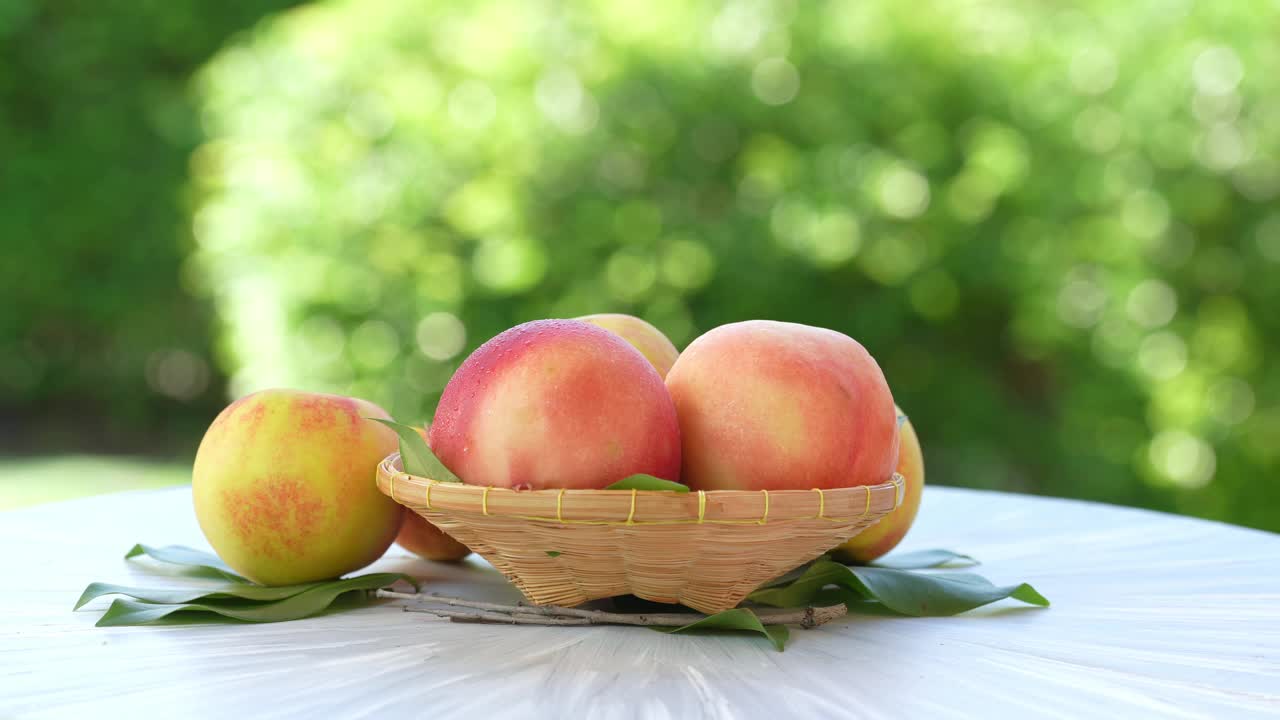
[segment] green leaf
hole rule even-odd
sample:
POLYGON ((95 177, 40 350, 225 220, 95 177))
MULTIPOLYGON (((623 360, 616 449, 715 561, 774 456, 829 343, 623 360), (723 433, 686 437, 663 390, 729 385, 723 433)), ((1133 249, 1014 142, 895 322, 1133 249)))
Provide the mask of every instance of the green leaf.
POLYGON ((976 559, 970 556, 943 549, 934 549, 894 554, 873 561, 870 566, 903 570, 937 568, 952 565, 974 566, 980 564, 976 559))
POLYGON ((883 568, 849 568, 867 588, 870 595, 891 609, 906 615, 923 616, 947 616, 961 613, 1000 600, 1011 598, 1030 604, 1045 607, 1050 603, 1027 583, 1010 586, 996 586, 982 576, 968 573, 926 574, 883 568))
POLYGON ((143 556, 165 563, 185 566, 185 574, 233 581, 240 583, 251 582, 235 572, 219 558, 209 553, 178 545, 172 545, 161 548, 156 548, 142 544, 137 544, 124 555, 127 561, 143 556))
POLYGON ((559 551, 545 551, 547 556, 553 558, 559 557, 562 553, 559 551))
POLYGON ((658 491, 670 491, 682 493, 690 492, 688 486, 646 474, 634 474, 616 482, 604 488, 606 490, 625 490, 658 491))
POLYGON ((779 607, 797 607, 815 603, 820 598, 830 601, 830 594, 823 595, 823 589, 833 585, 855 593, 843 598, 852 610, 852 601, 873 600, 900 614, 915 616, 946 616, 958 614, 1002 599, 1011 598, 1033 605, 1047 607, 1050 602, 1028 584, 996 586, 981 576, 968 573, 917 573, 890 568, 848 567, 829 561, 816 562, 803 574, 789 585, 758 590, 748 597, 752 602, 779 607))
POLYGON ((803 575, 811 568, 814 563, 831 560, 831 555, 824 554, 811 561, 804 563, 776 578, 763 584, 760 588, 771 588, 790 584, 803 575))
POLYGON ((98 597, 115 594, 126 595, 145 602, 167 604, 184 603, 202 599, 217 599, 236 598, 255 601, 275 601, 295 595, 323 584, 323 581, 296 585, 270 587, 240 582, 209 586, 182 588, 139 588, 99 582, 89 583, 76 603, 74 609, 78 609, 98 597))
POLYGON ((411 426, 380 418, 366 418, 383 424, 393 429, 399 437, 400 454, 405 472, 420 477, 436 480, 440 482, 462 482, 460 478, 451 471, 440 461, 420 434, 417 429, 411 426))
POLYGON ((232 599, 164 604, 128 599, 116 599, 95 625, 99 627, 141 625, 156 622, 178 612, 194 612, 247 622, 278 622, 308 617, 324 611, 341 595, 355 591, 368 591, 388 586, 399 580, 410 581, 407 576, 397 573, 374 573, 346 579, 319 583, 314 587, 286 598, 268 602, 248 602, 232 599))
POLYGON ((768 639, 778 651, 782 652, 789 637, 789 631, 785 625, 764 625, 752 610, 745 608, 733 608, 705 617, 683 626, 673 628, 657 627, 652 629, 668 633, 677 633, 693 631, 746 631, 759 633, 768 639))
POLYGON ((813 563, 791 582, 757 590, 749 595, 748 599, 755 602, 776 607, 803 607, 811 604, 819 591, 831 585, 836 585, 860 592, 861 586, 852 575, 849 568, 829 560, 820 560, 813 563))

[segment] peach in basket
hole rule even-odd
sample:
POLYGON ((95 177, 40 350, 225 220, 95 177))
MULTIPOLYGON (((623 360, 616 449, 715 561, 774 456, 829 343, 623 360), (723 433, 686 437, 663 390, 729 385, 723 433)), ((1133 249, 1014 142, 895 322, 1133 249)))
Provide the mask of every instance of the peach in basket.
MULTIPOLYGON (((694 341, 672 366, 665 382, 643 356, 615 334, 580 321, 535 321, 503 332, 468 357, 445 389, 430 431, 430 448, 411 455, 413 474, 393 455, 378 467, 379 488, 482 556, 507 575, 536 604, 571 604, 628 593, 659 602, 677 602, 707 613, 733 607, 757 586, 841 544, 898 506, 904 482, 893 472, 897 459, 897 415, 881 369, 859 343, 838 332, 788 323, 753 321, 719 327, 694 341), (635 475, 684 479, 693 490, 604 489, 615 480, 635 475)), ((421 444, 415 433, 401 434, 406 441, 421 444)))
POLYGON ((708 614, 734 607, 760 585, 846 541, 897 507, 904 486, 900 475, 883 484, 831 489, 767 491, 671 491, 554 489, 525 491, 440 481, 404 473, 398 452, 378 466, 377 487, 485 558, 512 581, 532 603, 572 606, 589 600, 631 593, 651 601, 682 604, 708 614))

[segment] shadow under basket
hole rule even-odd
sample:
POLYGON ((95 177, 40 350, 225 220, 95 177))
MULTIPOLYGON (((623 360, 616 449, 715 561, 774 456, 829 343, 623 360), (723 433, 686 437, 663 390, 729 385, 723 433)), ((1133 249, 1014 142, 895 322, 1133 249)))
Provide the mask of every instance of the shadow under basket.
POLYGON ((377 487, 483 557, 513 582, 533 604, 574 606, 590 600, 629 593, 654 602, 678 603, 708 614, 735 607, 754 589, 837 546, 885 516, 901 503, 904 481, 899 474, 884 484, 821 490, 740 491, 522 490, 441 482, 404 473, 398 452, 391 455, 378 466, 377 487))

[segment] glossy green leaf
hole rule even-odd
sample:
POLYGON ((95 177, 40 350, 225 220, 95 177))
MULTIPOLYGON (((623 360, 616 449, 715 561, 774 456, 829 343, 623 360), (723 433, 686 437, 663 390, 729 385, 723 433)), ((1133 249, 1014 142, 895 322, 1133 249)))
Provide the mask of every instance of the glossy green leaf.
POLYGON ((760 586, 763 589, 789 585, 796 580, 808 572, 814 563, 832 560, 831 556, 825 554, 813 560, 800 565, 784 574, 760 586))
POLYGON ((646 474, 634 474, 605 487, 604 490, 624 490, 657 491, 670 491, 682 493, 690 492, 688 486, 646 474))
POLYGON ((852 575, 849 568, 829 560, 818 560, 811 564, 802 572, 788 582, 757 590, 749 595, 748 599, 755 602, 776 607, 803 607, 811 604, 817 593, 828 586, 835 585, 859 591, 861 586, 852 575))
POLYGON ((562 553, 559 551, 546 551, 547 556, 552 558, 559 557, 562 553))
POLYGON ((943 549, 933 549, 902 553, 897 553, 875 560, 869 566, 904 570, 938 568, 950 566, 972 566, 980 564, 978 560, 970 556, 943 549))
POLYGON ((183 603, 204 599, 219 599, 236 598, 255 601, 275 601, 295 595, 323 584, 323 582, 271 587, 241 582, 181 588, 141 588, 98 582, 88 584, 73 608, 78 609, 96 598, 114 594, 125 595, 145 602, 166 604, 183 603))
POLYGON ((409 474, 442 482, 462 482, 460 478, 447 468, 437 457, 419 433, 417 428, 393 421, 379 418, 366 418, 383 424, 393 429, 398 434, 401 458, 404 469, 409 474))
POLYGON ((888 568, 864 567, 850 567, 829 561, 818 561, 791 584, 758 590, 748 597, 752 602, 779 607, 796 607, 814 604, 822 595, 823 590, 833 585, 856 593, 854 598, 845 598, 847 604, 854 599, 875 601, 900 614, 916 616, 950 616, 1010 597, 1029 604, 1045 607, 1050 602, 1028 584, 997 586, 980 576, 968 573, 920 573, 888 568))
POLYGON ((982 576, 968 573, 926 574, 883 568, 849 568, 867 589, 872 597, 891 609, 906 615, 925 616, 949 616, 1004 599, 1010 598, 1046 608, 1050 602, 1027 583, 1007 586, 996 586, 982 576))
POLYGON ((164 563, 183 566, 184 574, 228 580, 240 583, 249 583, 247 579, 233 571, 228 565, 215 555, 184 546, 174 545, 157 548, 142 544, 137 544, 125 554, 125 560, 134 560, 144 556, 164 563))
POLYGON ((116 599, 96 624, 100 627, 140 625, 156 622, 178 612, 199 613, 206 619, 210 616, 248 622, 278 622, 308 617, 324 611, 340 596, 355 591, 368 591, 389 586, 398 580, 410 580, 407 576, 397 573, 374 573, 351 578, 320 583, 309 589, 286 598, 267 602, 246 602, 235 599, 206 599, 202 602, 183 602, 164 604, 128 599, 116 599))
POLYGON ((733 608, 705 617, 683 626, 672 628, 656 627, 655 630, 668 633, 677 633, 693 631, 745 631, 759 633, 768 639, 778 651, 782 652, 789 637, 789 631, 785 625, 764 625, 752 610, 745 608, 733 608))

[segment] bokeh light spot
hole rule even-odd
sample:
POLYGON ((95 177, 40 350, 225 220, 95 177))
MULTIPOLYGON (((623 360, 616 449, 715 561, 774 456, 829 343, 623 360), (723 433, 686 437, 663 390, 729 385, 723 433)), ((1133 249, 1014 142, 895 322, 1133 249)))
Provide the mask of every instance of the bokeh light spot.
POLYGON ((535 100, 543 115, 566 134, 577 135, 585 134, 594 128, 598 120, 599 108, 594 98, 584 88, 578 76, 571 68, 561 66, 548 69, 538 80, 535 87, 535 100))
POLYGON ((1212 125, 1206 129, 1196 146, 1196 154, 1202 164, 1212 170, 1223 172, 1233 169, 1248 157, 1248 146, 1238 127, 1229 122, 1220 122, 1212 125))
POLYGON ((1167 203, 1160 195, 1148 190, 1141 190, 1131 194, 1125 202, 1122 213, 1122 222, 1128 232, 1139 238, 1148 240, 1160 236, 1168 227, 1170 210, 1167 203))
POLYGON ((1244 66, 1233 48, 1222 46, 1215 46, 1202 51, 1196 58, 1192 67, 1192 79, 1198 90, 1203 93, 1214 95, 1222 95, 1234 91, 1244 77, 1244 66))
POLYGON ((1126 304, 1126 312, 1135 323, 1147 328, 1157 328, 1168 324, 1177 312, 1177 297, 1175 291, 1166 283, 1158 279, 1149 279, 1140 283, 1130 292, 1126 304))
POLYGON ((1069 67, 1069 78, 1076 91, 1088 95, 1096 95, 1106 92, 1114 85, 1117 74, 1116 60, 1114 54, 1105 47, 1097 45, 1083 47, 1073 55, 1069 67))
POLYGON ((1097 323, 1108 301, 1108 292, 1095 278, 1095 273, 1087 267, 1079 267, 1069 272, 1058 296, 1057 308, 1059 317, 1068 325, 1079 328, 1088 328, 1097 323))
POLYGON ((711 252, 701 243, 686 239, 677 239, 668 244, 663 254, 661 268, 663 280, 674 287, 689 290, 694 290, 705 286, 714 274, 715 260, 711 252))
POLYGON ((752 73, 751 83, 752 89, 757 98, 768 105, 783 105, 795 99, 800 87, 800 76, 795 66, 782 58, 768 58, 757 64, 752 73))
POLYGON ((757 47, 767 26, 764 3, 747 0, 726 3, 712 21, 709 29, 712 48, 722 54, 728 56, 747 54, 757 47))
POLYGON ((1139 347, 1137 361, 1139 369, 1148 376, 1157 380, 1167 380, 1176 376, 1187 367, 1187 346, 1180 336, 1170 331, 1161 331, 1153 334, 1144 339, 1139 347))
POLYGON ((179 348, 171 348, 153 352, 146 358, 145 375, 148 385, 157 393, 182 401, 188 401, 203 393, 208 386, 210 375, 209 365, 204 359, 187 350, 179 348))
POLYGON ((479 244, 473 257, 472 266, 473 275, 480 284, 493 291, 504 294, 513 294, 525 291, 537 285, 546 273, 547 261, 545 251, 539 243, 527 238, 513 238, 499 237, 486 239, 479 244))
POLYGON ((920 216, 928 208, 930 197, 929 183, 923 175, 915 170, 902 165, 893 165, 879 177, 877 198, 881 209, 888 215, 902 219, 912 219, 920 216))
POLYGON ((820 267, 831 268, 843 265, 855 256, 861 246, 861 234, 857 219, 849 212, 838 210, 823 213, 810 223, 808 230, 808 245, 809 255, 814 264, 820 267))
POLYGON ((466 338, 465 326, 457 316, 451 313, 441 311, 428 314, 418 323, 415 335, 418 346, 423 355, 431 359, 441 361, 448 360, 459 354, 465 346, 466 338))
POLYGON ((1221 423, 1228 425, 1237 425, 1248 419, 1253 412, 1255 405, 1255 394, 1250 384, 1239 378, 1226 376, 1221 378, 1210 387, 1208 393, 1208 406, 1210 414, 1221 423))
POLYGON ((1183 430, 1166 430, 1157 434, 1151 441, 1148 454, 1151 465, 1168 481, 1175 485, 1191 489, 1204 487, 1211 482, 1216 468, 1216 456, 1212 447, 1202 439, 1183 430))

